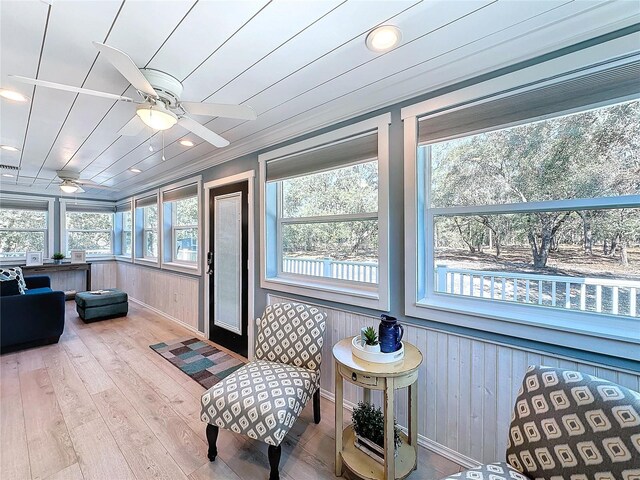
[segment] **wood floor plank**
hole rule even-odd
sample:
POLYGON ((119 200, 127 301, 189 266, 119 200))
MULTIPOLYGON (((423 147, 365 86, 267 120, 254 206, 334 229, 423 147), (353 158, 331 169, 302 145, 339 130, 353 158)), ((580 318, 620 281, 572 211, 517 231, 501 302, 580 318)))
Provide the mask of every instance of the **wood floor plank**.
POLYGON ((63 415, 57 402, 54 390, 46 368, 20 373, 21 394, 23 406, 32 479, 36 480, 45 478, 76 462, 76 456, 63 415))
POLYGON ((129 467, 123 455, 102 418, 98 418, 88 423, 79 426, 71 430, 72 443, 77 453, 79 465, 85 480, 101 480, 111 478, 121 480, 135 480, 135 476, 129 467))
POLYGON ((78 463, 74 463, 74 464, 54 474, 45 480, 84 480, 80 467, 78 463))
POLYGON ((209 462, 188 476, 189 480, 242 480, 228 465, 219 458, 218 458, 213 462, 209 462))
POLYGON ((94 399, 106 423, 135 475, 138 480, 186 480, 187 476, 182 471, 148 426, 125 397, 116 389, 110 389, 94 395, 94 399))
POLYGON ((79 337, 62 344, 69 355, 70 360, 84 383, 89 394, 93 394, 115 387, 107 372, 100 366, 80 337, 79 337))
POLYGON ((0 396, 2 404, 0 408, 0 436, 1 440, 0 461, 0 471, 3 478, 10 479, 30 479, 31 476, 23 409, 21 395, 17 361, 4 361, 0 367, 0 396))
POLYGON ((44 362, 47 368, 58 402, 66 423, 69 430, 89 422, 101 416, 96 407, 79 375, 69 359, 67 353, 63 350, 49 352, 43 355, 44 362))
POLYGON ((117 386, 126 398, 133 404, 137 411, 183 471, 187 476, 208 461, 206 456, 207 448, 206 444, 165 401, 134 372, 130 369, 121 368, 111 371, 110 374, 117 386))

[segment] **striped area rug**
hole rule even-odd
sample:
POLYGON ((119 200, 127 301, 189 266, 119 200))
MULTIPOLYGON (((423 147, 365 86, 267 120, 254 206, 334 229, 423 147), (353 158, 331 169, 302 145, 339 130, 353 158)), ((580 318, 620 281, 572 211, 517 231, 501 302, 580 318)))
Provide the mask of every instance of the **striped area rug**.
POLYGON ((242 361, 196 338, 179 338, 150 346, 149 347, 204 387, 208 389, 245 364, 242 361))

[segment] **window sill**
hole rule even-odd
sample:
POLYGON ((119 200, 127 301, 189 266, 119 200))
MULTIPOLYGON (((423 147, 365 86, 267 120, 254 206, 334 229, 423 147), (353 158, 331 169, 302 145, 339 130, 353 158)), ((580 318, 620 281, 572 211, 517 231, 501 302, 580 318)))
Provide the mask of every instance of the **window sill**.
POLYGON ((274 277, 266 279, 261 278, 261 288, 265 289, 321 299, 338 303, 369 308, 377 310, 385 311, 389 310, 388 300, 386 295, 380 295, 380 287, 372 285, 371 287, 358 287, 335 284, 306 278, 302 279, 286 277, 274 277))
POLYGON ((157 259, 155 260, 147 258, 134 258, 133 262, 137 264, 159 267, 160 267, 159 263, 157 259))
POLYGON ((503 302, 484 302, 469 298, 456 297, 451 299, 439 298, 406 305, 406 315, 429 320, 531 340, 633 360, 640 361, 640 331, 636 328, 637 320, 603 315, 586 314, 578 311, 568 311, 542 307, 510 304, 503 302))
POLYGON ((162 269, 176 271, 196 275, 200 275, 200 270, 198 264, 190 265, 185 263, 171 262, 162 262, 162 269))
POLYGON ((121 261, 129 263, 132 263, 133 261, 132 257, 130 256, 116 255, 115 258, 116 261, 121 261))

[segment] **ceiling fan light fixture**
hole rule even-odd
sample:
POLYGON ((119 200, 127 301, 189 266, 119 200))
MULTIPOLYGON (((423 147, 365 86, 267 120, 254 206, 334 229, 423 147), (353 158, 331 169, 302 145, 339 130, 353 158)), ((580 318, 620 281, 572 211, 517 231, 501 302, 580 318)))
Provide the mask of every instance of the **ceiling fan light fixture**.
POLYGON ((29 97, 26 96, 18 92, 12 90, 4 89, 0 89, 0 97, 6 98, 6 99, 19 102, 25 102, 29 100, 29 97))
POLYGON ((178 120, 177 115, 163 107, 158 105, 142 105, 137 108, 136 113, 139 117, 146 125, 155 130, 165 130, 170 128, 176 124, 178 120))
POLYGON ((67 180, 63 180, 63 181, 60 185, 60 189, 65 193, 73 193, 77 192, 79 188, 76 184, 72 182, 67 180))
POLYGON ((192 147, 194 146, 194 142, 190 140, 186 139, 183 139, 178 142, 183 146, 188 147, 192 147))
POLYGON ((402 37, 400 29, 398 27, 391 25, 382 25, 370 31, 366 38, 366 44, 368 49, 377 53, 389 51, 397 46, 400 42, 402 37))

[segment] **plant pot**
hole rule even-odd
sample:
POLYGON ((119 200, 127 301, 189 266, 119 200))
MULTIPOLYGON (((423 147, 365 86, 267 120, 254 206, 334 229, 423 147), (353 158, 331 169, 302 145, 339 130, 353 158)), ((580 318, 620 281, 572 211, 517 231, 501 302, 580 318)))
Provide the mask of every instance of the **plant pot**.
POLYGON ((53 263, 57 265, 63 264, 62 263, 63 259, 53 259, 53 263))
MULTIPOLYGON (((368 439, 359 435, 354 432, 355 438, 354 442, 354 446, 361 451, 372 458, 377 462, 384 465, 384 449, 375 443, 368 439)), ((394 450, 394 457, 397 457, 398 453, 398 449, 396 447, 394 450)))
POLYGON ((375 353, 380 353, 380 345, 370 345, 364 344, 364 346, 363 347, 366 352, 375 353))

